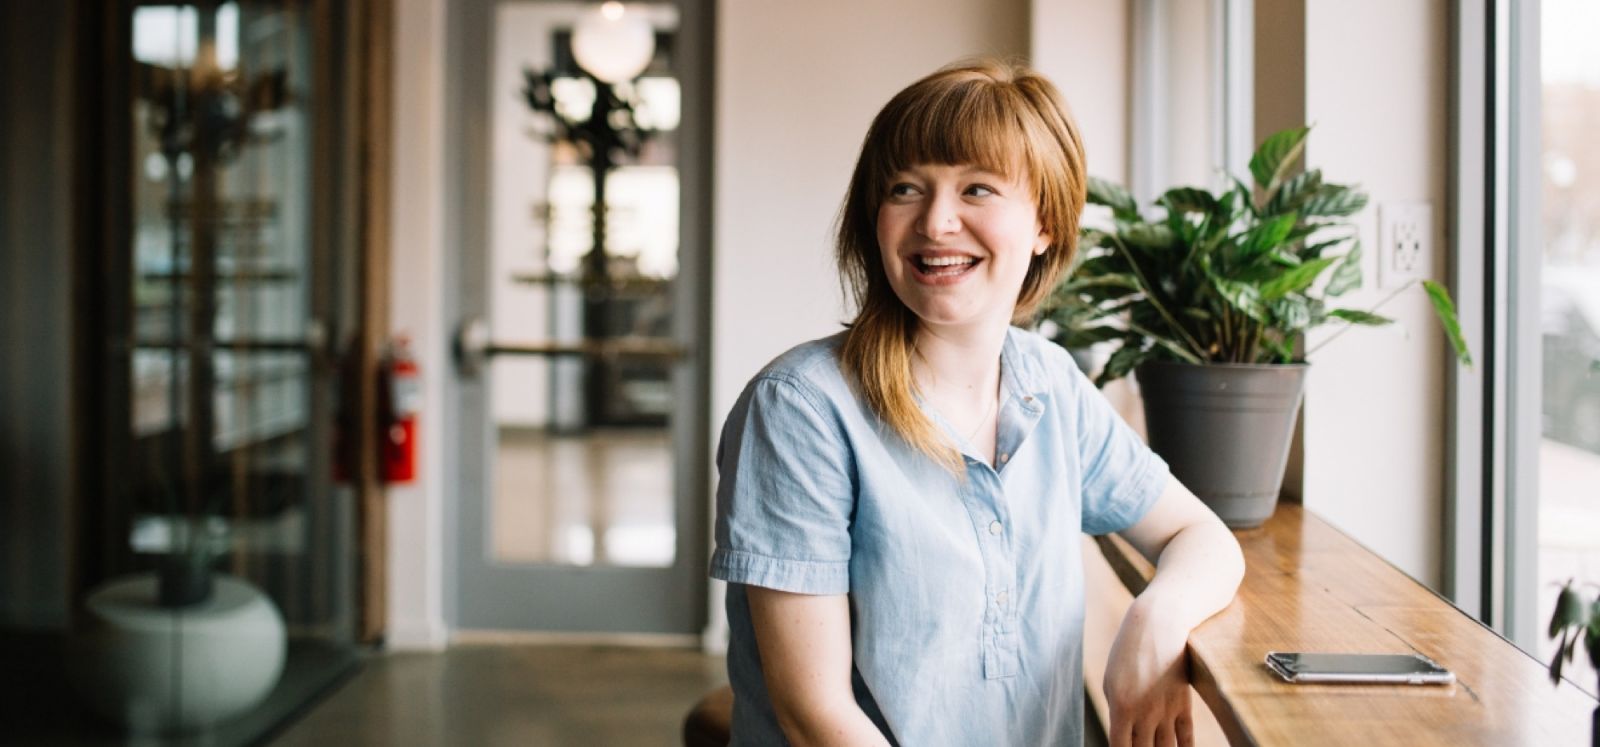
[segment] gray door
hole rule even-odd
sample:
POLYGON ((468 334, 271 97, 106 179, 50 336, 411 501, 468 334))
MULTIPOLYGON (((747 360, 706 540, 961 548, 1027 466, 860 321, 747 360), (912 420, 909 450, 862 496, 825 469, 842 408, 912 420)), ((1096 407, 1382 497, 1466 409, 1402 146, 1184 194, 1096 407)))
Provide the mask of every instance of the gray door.
POLYGON ((576 63, 594 37, 573 31, 599 4, 473 0, 450 4, 450 136, 461 161, 451 169, 453 265, 458 331, 453 461, 453 623, 457 629, 700 634, 706 615, 708 437, 706 372, 709 172, 709 21, 703 3, 628 4, 622 12, 642 18, 655 47, 642 73, 609 84, 576 63))

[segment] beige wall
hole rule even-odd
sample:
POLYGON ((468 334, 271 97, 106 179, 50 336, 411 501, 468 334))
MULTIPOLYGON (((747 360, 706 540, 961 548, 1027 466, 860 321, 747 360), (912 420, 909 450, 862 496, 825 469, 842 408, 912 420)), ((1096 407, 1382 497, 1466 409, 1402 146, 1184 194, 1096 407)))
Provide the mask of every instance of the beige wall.
MULTIPOLYGON (((729 409, 749 378, 774 356, 803 341, 838 331, 845 314, 831 254, 830 232, 862 139, 873 115, 899 89, 949 61, 976 54, 1025 55, 1028 50, 1028 4, 1023 0, 977 3, 960 0, 929 0, 917 3, 826 0, 801 4, 776 0, 724 0, 718 6, 715 100, 715 169, 711 392, 713 442, 729 409)), ((720 581, 710 591, 712 623, 706 644, 720 647, 725 628, 720 581)))
POLYGON ((772 357, 801 341, 837 331, 845 317, 831 251, 831 229, 860 144, 873 115, 896 91, 943 64, 973 54, 1026 54, 1027 14, 1024 2, 974 3, 956 0, 917 3, 914 13, 904 4, 827 0, 802 4, 775 0, 734 0, 719 3, 716 95, 713 310, 713 415, 719 423, 748 378, 772 357))
MULTIPOLYGON (((1305 504, 1422 582, 1438 587, 1443 535, 1445 350, 1443 339, 1420 288, 1412 288, 1387 304, 1380 312, 1400 320, 1396 328, 1352 330, 1313 356, 1305 410, 1305 504)), ((1308 165, 1322 169, 1327 180, 1359 182, 1369 190, 1374 203, 1423 200, 1434 204, 1433 280, 1445 278, 1444 225, 1447 165, 1448 3, 1444 0, 1309 0, 1306 4, 1306 112, 1314 127, 1307 150, 1308 165)), ((1369 308, 1388 293, 1376 290, 1376 210, 1370 206, 1362 215, 1366 286, 1345 298, 1347 307, 1369 308)), ((1332 329, 1311 338, 1311 348, 1332 329)))
POLYGON ((1125 184, 1128 178, 1130 54, 1129 0, 1032 0, 1031 5, 1031 61, 1034 67, 1053 80, 1066 98, 1082 133, 1091 174, 1125 184))

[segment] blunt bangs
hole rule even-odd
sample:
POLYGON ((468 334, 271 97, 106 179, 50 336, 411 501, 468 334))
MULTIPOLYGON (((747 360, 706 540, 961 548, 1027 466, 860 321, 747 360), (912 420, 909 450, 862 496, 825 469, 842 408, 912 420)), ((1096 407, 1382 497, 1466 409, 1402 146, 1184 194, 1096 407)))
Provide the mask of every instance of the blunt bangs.
POLYGON ((883 138, 878 147, 868 147, 874 161, 870 166, 875 181, 885 188, 895 173, 921 164, 970 165, 1014 179, 1022 169, 1030 173, 1037 196, 1039 176, 1025 126, 1018 114, 1027 104, 1018 93, 987 78, 975 75, 962 80, 947 81, 937 93, 907 99, 899 108, 892 102, 884 113, 891 116, 873 134, 883 138))

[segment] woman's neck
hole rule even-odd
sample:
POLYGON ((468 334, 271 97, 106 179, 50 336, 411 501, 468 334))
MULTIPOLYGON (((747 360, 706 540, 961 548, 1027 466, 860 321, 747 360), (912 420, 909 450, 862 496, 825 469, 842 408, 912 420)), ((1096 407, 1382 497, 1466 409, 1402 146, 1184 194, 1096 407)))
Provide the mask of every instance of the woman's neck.
POLYGON ((959 398, 982 402, 983 397, 994 397, 998 391, 1000 368, 1000 354, 1004 344, 1009 323, 1001 325, 972 326, 956 328, 932 328, 923 324, 915 335, 916 355, 913 360, 913 374, 924 393, 937 399, 959 398))

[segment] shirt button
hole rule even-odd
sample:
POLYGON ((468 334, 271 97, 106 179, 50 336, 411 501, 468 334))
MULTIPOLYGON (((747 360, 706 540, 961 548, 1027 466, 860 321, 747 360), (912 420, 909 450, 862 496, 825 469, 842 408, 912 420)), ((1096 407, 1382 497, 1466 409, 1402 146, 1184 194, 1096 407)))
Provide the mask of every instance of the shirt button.
POLYGON ((1003 530, 1002 524, 998 521, 992 521, 989 527, 989 532, 993 535, 1000 535, 1003 530))
POLYGON ((996 602, 998 606, 1003 607, 1007 604, 1009 596, 1007 591, 1000 591, 996 597, 996 602))
POLYGON ((998 456, 998 458, 1001 463, 1007 463, 1009 456, 1006 452, 1001 452, 998 456))
POLYGON ((1028 403, 1032 403, 1034 398, 1031 396, 1025 396, 1024 398, 1024 402, 1028 403))

